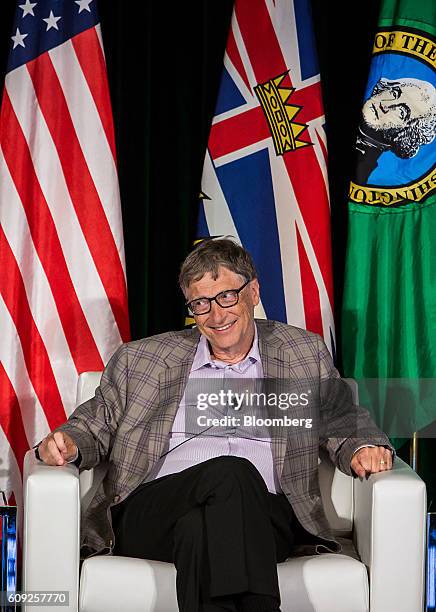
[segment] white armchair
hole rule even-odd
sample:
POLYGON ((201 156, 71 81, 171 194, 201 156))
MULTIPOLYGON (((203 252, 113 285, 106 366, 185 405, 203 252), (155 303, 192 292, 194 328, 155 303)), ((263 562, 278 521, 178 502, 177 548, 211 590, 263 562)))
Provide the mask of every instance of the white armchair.
MULTIPOLYGON (((409 466, 397 458, 392 471, 373 475, 367 480, 353 479, 336 470, 326 457, 321 457, 319 468, 320 483, 324 505, 331 527, 343 545, 343 553, 292 558, 278 565, 282 612, 422 612, 424 604, 426 491, 424 483, 409 466)), ((33 451, 29 451, 25 458, 24 491, 25 502, 23 565, 23 590, 56 590, 69 591, 69 607, 51 606, 49 610, 63 612, 176 612, 175 567, 169 563, 114 556, 96 556, 84 561, 79 576, 79 549, 80 505, 87 503, 98 480, 103 476, 101 468, 79 474, 76 466, 49 467, 36 460, 33 451)), ((100 373, 86 373, 80 377, 77 398, 79 404, 92 396, 100 378, 100 373)), ((32 606, 28 612, 46 609, 42 606, 32 606)))

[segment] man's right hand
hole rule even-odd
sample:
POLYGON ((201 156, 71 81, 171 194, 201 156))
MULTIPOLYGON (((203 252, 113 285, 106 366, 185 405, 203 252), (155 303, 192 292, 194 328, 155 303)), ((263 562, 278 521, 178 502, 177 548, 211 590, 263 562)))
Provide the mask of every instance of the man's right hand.
POLYGON ((61 466, 66 464, 70 460, 76 457, 78 450, 77 446, 69 435, 61 431, 56 431, 58 432, 51 433, 41 442, 38 448, 39 455, 42 461, 49 465, 56 465, 61 466))

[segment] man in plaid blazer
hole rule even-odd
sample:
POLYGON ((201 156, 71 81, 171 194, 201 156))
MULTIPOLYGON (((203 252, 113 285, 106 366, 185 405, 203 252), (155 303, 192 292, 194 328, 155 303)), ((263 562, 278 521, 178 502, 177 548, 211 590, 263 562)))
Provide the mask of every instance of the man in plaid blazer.
POLYGON ((341 550, 330 530, 323 510, 318 480, 318 458, 320 447, 326 450, 337 467, 345 473, 363 476, 392 468, 392 449, 386 436, 376 428, 366 411, 353 405, 349 388, 341 379, 320 336, 279 322, 254 320, 254 309, 259 301, 259 286, 251 257, 242 247, 227 239, 204 242, 188 256, 181 268, 180 284, 196 322, 196 329, 170 332, 122 345, 108 363, 94 398, 78 407, 65 424, 47 436, 38 447, 39 457, 48 464, 61 465, 74 460, 82 469, 91 469, 101 462, 107 462, 107 473, 82 518, 81 544, 84 555, 113 553, 174 562, 177 569, 177 588, 179 607, 183 612, 212 611, 272 612, 280 608, 276 563, 292 555, 297 533, 315 546, 317 552, 341 550), (168 442, 174 435, 174 424, 178 411, 185 410, 185 391, 201 350, 207 357, 202 367, 216 369, 244 367, 239 372, 257 372, 257 378, 298 381, 317 390, 319 422, 313 430, 276 430, 268 440, 269 453, 257 455, 256 440, 242 442, 243 455, 222 454, 213 437, 206 439, 209 459, 199 458, 191 437, 168 451, 168 442), (177 448, 177 458, 162 471, 166 455, 177 448), (276 487, 264 475, 274 471, 276 487))

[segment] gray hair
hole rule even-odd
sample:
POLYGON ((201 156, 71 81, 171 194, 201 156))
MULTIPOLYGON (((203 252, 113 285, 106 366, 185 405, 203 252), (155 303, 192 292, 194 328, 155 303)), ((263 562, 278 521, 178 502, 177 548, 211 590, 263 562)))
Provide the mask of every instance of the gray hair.
POLYGON ((210 273, 215 281, 218 278, 220 265, 239 275, 246 281, 250 281, 258 277, 251 255, 241 246, 233 240, 227 237, 218 239, 209 239, 202 242, 188 255, 182 264, 179 277, 179 284, 182 291, 185 295, 191 283, 200 280, 205 274, 210 273))
POLYGON ((389 128, 383 134, 385 141, 389 143, 393 152, 400 158, 407 159, 415 156, 418 152, 421 145, 429 144, 434 140, 436 133, 436 115, 430 117, 416 118, 412 119, 406 127, 401 129, 389 128))

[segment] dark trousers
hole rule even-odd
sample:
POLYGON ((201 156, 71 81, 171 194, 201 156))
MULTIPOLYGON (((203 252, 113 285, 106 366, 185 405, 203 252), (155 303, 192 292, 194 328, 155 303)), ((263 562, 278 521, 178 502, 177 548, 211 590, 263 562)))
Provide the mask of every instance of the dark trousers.
POLYGON ((175 563, 177 573, 177 595, 180 612, 211 612, 215 610, 259 610, 267 612, 278 609, 280 599, 276 563, 286 559, 292 551, 294 539, 292 524, 295 520, 292 509, 285 496, 269 493, 262 477, 250 461, 239 457, 221 456, 193 466, 178 473, 165 476, 140 486, 124 501, 112 509, 115 538, 114 554, 175 563))

